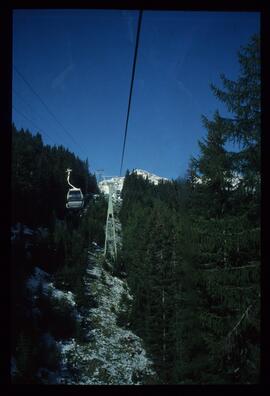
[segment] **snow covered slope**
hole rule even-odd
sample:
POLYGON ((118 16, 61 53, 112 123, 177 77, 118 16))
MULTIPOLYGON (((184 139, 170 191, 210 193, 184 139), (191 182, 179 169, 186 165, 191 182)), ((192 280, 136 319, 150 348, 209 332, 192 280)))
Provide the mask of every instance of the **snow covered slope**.
POLYGON ((169 179, 162 177, 156 175, 147 171, 139 169, 135 169, 131 172, 138 174, 137 175, 141 176, 146 179, 147 177, 149 181, 156 185, 160 182, 163 181, 169 181, 169 179))
POLYGON ((119 326, 117 318, 120 314, 127 311, 132 300, 127 284, 103 268, 102 261, 102 252, 98 258, 96 254, 89 253, 89 263, 84 280, 84 285, 90 298, 96 301, 97 307, 88 308, 83 315, 84 328, 87 332, 88 342, 78 343, 75 339, 59 342, 62 359, 62 373, 57 383, 68 384, 91 385, 138 385, 151 382, 155 374, 152 368, 152 363, 146 355, 141 339, 129 330, 119 326), (75 375, 71 374, 69 367, 72 367, 72 371, 75 375))
POLYGON ((41 284, 43 294, 48 295, 50 294, 53 298, 61 300, 66 300, 70 305, 74 307, 76 305, 73 293, 69 291, 65 292, 55 288, 54 284, 50 280, 51 276, 49 274, 38 267, 35 266, 34 273, 28 280, 26 284, 30 291, 35 300, 35 297, 41 284))
MULTIPOLYGON (((111 184, 113 188, 113 192, 120 193, 123 187, 124 179, 126 178, 122 177, 113 177, 113 178, 105 180, 102 181, 98 183, 100 190, 105 194, 109 194, 109 184, 111 184)), ((162 177, 156 175, 147 171, 140 169, 132 169, 134 170, 130 173, 135 173, 140 176, 141 176, 146 179, 146 178, 152 183, 156 185, 163 180, 168 181, 169 179, 162 177)))
POLYGON ((113 177, 113 178, 101 181, 98 184, 100 191, 105 194, 109 194, 109 185, 112 185, 114 192, 120 193, 122 191, 124 180, 125 177, 113 177))
MULTIPOLYGON (((48 298, 64 301, 70 306, 72 315, 84 334, 83 340, 74 338, 56 341, 48 331, 41 337, 46 345, 53 344, 57 347, 60 359, 60 367, 55 372, 43 367, 37 367, 37 376, 42 384, 93 385, 137 385, 154 383, 155 373, 152 367, 152 362, 146 355, 141 339, 128 329, 128 325, 119 324, 119 314, 127 323, 127 316, 133 300, 126 282, 114 276, 110 272, 111 264, 104 259, 103 252, 98 249, 94 252, 89 250, 89 259, 82 285, 89 300, 96 302, 86 307, 77 305, 74 294, 57 289, 52 281, 51 275, 37 267, 26 283, 31 295, 33 303, 32 308, 35 315, 39 316, 43 314, 34 306, 39 290, 48 298)), ((12 357, 11 366, 12 375, 16 374, 16 361, 12 357)))

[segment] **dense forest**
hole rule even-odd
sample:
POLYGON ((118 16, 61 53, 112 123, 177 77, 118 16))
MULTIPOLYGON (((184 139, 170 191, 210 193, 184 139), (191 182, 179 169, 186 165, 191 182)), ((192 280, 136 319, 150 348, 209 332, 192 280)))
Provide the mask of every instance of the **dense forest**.
POLYGON ((48 298, 44 298, 41 289, 38 298, 37 306, 43 316, 37 319, 33 312, 31 299, 26 284, 27 280, 33 273, 36 266, 53 276, 54 284, 63 290, 71 291, 75 293, 78 304, 82 304, 87 300, 81 285, 87 262, 87 252, 90 242, 94 241, 100 245, 104 244, 104 225, 106 217, 106 200, 101 196, 93 200, 94 195, 99 192, 95 176, 90 173, 88 167, 88 161, 82 161, 67 149, 60 147, 44 145, 40 134, 33 135, 28 131, 18 130, 12 125, 12 228, 16 235, 12 238, 11 295, 11 319, 12 337, 11 351, 17 362, 17 367, 20 375, 15 377, 15 383, 36 383, 35 373, 37 368, 41 366, 52 368, 56 368, 58 363, 57 349, 53 344, 50 349, 46 349, 42 340, 42 335, 48 330, 56 340, 73 336, 80 336, 81 330, 76 327, 76 323, 67 305, 56 303, 52 304, 48 298), (84 217, 74 213, 69 213, 65 206, 68 187, 66 176, 67 167, 72 168, 71 181, 77 186, 81 187, 86 203, 84 217))
MULTIPOLYGON (((121 195, 122 200, 119 217, 122 227, 122 246, 114 263, 113 274, 125 280, 134 296, 128 316, 123 318, 123 325, 129 326, 143 341, 147 352, 154 363, 158 384, 237 384, 258 383, 260 379, 260 220, 261 176, 260 40, 255 35, 249 43, 239 51, 240 76, 236 82, 221 75, 223 87, 211 86, 214 95, 227 107, 230 117, 224 117, 216 110, 212 119, 201 117, 207 134, 199 143, 199 156, 191 158, 186 177, 154 184, 132 172, 127 171, 121 195), (233 142, 238 146, 235 150, 228 149, 233 142)), ((93 242, 100 247, 104 246, 107 201, 99 191, 95 176, 89 172, 88 160, 83 161, 63 147, 44 145, 40 133, 34 134, 12 125, 12 228, 17 231, 12 239, 12 344, 11 349, 17 363, 18 373, 14 383, 39 383, 34 374, 36 367, 44 366, 53 370, 57 367, 59 358, 56 346, 52 344, 50 349, 43 348, 42 335, 48 331, 56 339, 83 338, 82 332, 70 314, 68 306, 53 303, 44 298, 41 289, 36 304, 43 316, 34 315, 26 282, 36 266, 52 275, 56 286, 63 290, 74 292, 78 306, 88 304, 88 298, 81 286, 87 263, 87 253, 93 242), (65 205, 68 187, 65 170, 72 167, 71 181, 81 189, 87 199, 81 215, 67 212, 65 205), (25 232, 26 225, 31 232, 25 232)))
POLYGON ((88 160, 82 161, 67 149, 62 146, 51 146, 43 144, 41 135, 38 133, 34 136, 27 130, 23 130, 17 131, 14 124, 12 127, 12 199, 12 225, 19 221, 31 226, 42 225, 47 226, 51 225, 55 218, 63 220, 65 213, 65 206, 67 190, 66 171, 67 168, 72 168, 72 173, 71 180, 82 189, 83 194, 97 193, 97 183, 94 175, 89 172, 89 167, 88 160))
POLYGON ((217 110, 212 121, 203 116, 203 123, 207 132, 206 138, 199 142, 200 152, 198 158, 192 158, 186 179, 163 183, 157 186, 152 185, 133 173, 127 173, 122 192, 123 202, 120 215, 123 228, 123 246, 121 259, 126 265, 128 281, 135 298, 131 315, 132 326, 143 339, 154 360, 161 384, 255 383, 259 381, 260 353, 260 138, 260 50, 258 38, 254 37, 248 46, 239 52, 241 75, 238 81, 231 81, 222 75, 223 89, 212 86, 213 93, 227 106, 233 118, 223 118, 217 110), (236 141, 239 145, 239 151, 229 151, 225 148, 228 141, 236 141))

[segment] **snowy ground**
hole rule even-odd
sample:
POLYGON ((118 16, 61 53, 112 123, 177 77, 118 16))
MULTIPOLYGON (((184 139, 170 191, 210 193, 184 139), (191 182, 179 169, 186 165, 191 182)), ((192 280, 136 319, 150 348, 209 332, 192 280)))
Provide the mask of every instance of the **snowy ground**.
POLYGON ((85 279, 85 285, 89 293, 98 301, 98 307, 89 309, 84 317, 84 325, 88 329, 88 338, 90 341, 86 343, 77 343, 75 339, 58 343, 61 351, 62 359, 62 377, 58 379, 58 383, 67 384, 94 385, 139 385, 147 381, 154 376, 151 362, 147 357, 140 338, 130 331, 122 328, 117 325, 117 315, 124 309, 128 309, 123 302, 122 297, 125 295, 126 306, 132 300, 125 282, 111 275, 103 269, 100 260, 91 256, 89 260, 89 266, 85 279), (70 367, 73 374, 70 377, 70 367))
POLYGON ((75 306, 76 304, 75 302, 73 293, 69 291, 68 292, 64 292, 54 287, 53 282, 49 282, 50 276, 49 274, 37 267, 35 267, 34 272, 34 274, 28 279, 27 284, 28 289, 31 290, 33 296, 35 296, 37 293, 39 287, 42 286, 42 290, 45 295, 51 294, 53 298, 59 299, 63 299, 67 300, 70 305, 75 306))
POLYGON ((46 237, 48 234, 48 229, 43 227, 40 227, 34 230, 23 224, 19 223, 17 223, 11 227, 11 239, 12 241, 23 236, 35 236, 46 237))
MULTIPOLYGON (((107 385, 138 385, 150 383, 154 383, 156 374, 153 370, 151 361, 146 355, 141 339, 129 330, 120 326, 117 321, 118 316, 125 317, 131 308, 132 300, 127 283, 112 275, 109 271, 112 267, 112 263, 104 262, 103 250, 93 242, 88 259, 88 266, 82 284, 89 301, 96 301, 90 308, 77 306, 73 293, 60 290, 54 286, 51 275, 36 266, 26 285, 31 294, 33 313, 38 316, 42 314, 37 307, 35 301, 40 292, 50 298, 65 302, 70 305, 72 314, 85 333, 84 341, 79 341, 74 338, 68 340, 56 341, 48 332, 42 336, 42 342, 49 347, 57 344, 60 355, 60 368, 56 373, 42 367, 38 369, 37 374, 43 384, 107 385)), ((11 239, 14 240, 24 235, 29 237, 34 236, 37 231, 39 235, 47 235, 47 229, 39 229, 35 231, 22 224, 17 224, 11 228, 11 239)), ((121 244, 121 225, 117 217, 121 201, 115 205, 116 218, 115 222, 118 248, 121 244)), ((13 377, 16 373, 16 360, 12 356, 11 363, 11 373, 13 377)))
MULTIPOLYGON (((152 382, 155 375, 151 362, 146 355, 141 339, 129 330, 119 326, 117 320, 118 314, 126 315, 132 301, 126 282, 112 275, 103 268, 104 259, 101 251, 89 252, 88 267, 82 284, 89 298, 96 301, 96 307, 80 309, 76 304, 73 293, 61 291, 55 287, 48 273, 36 267, 32 276, 27 280, 27 287, 31 292, 33 303, 33 310, 35 305, 35 297, 42 286, 42 293, 56 299, 64 299, 72 307, 79 324, 83 327, 86 334, 86 342, 79 342, 74 338, 63 341, 55 341, 49 333, 44 334, 43 339, 44 343, 50 345, 56 342, 60 353, 60 368, 58 372, 52 372, 43 367, 38 370, 38 375, 42 383, 47 384, 107 385, 137 385, 152 382)), ((12 360, 12 371, 16 370, 16 362, 12 360)), ((107 263, 106 268, 110 267, 107 263)))

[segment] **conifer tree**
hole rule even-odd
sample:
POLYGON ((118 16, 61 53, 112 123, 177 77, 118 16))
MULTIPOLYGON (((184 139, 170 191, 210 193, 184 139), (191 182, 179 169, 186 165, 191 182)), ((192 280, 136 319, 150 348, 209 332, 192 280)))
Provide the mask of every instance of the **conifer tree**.
POLYGON ((260 154, 261 150, 261 80, 260 57, 260 36, 254 35, 246 46, 242 46, 238 54, 240 67, 240 76, 237 81, 228 80, 222 73, 221 78, 224 87, 223 89, 210 85, 217 98, 221 100, 232 114, 232 118, 225 117, 223 120, 226 127, 226 137, 231 141, 237 142, 241 148, 234 156, 234 164, 237 170, 243 177, 243 183, 250 192, 254 189, 258 192, 260 185, 260 180, 261 158, 260 154))
POLYGON ((162 383, 253 383, 258 381, 259 369, 260 253, 260 111, 259 40, 255 37, 240 53, 241 75, 235 83, 222 76, 226 91, 212 87, 214 92, 233 114, 231 118, 225 118, 217 111, 211 121, 203 116, 203 124, 207 131, 206 140, 199 142, 200 154, 191 160, 187 182, 156 185, 152 186, 133 174, 127 174, 122 194, 123 204, 120 212, 123 226, 123 256, 127 262, 128 281, 135 296, 133 308, 133 327, 144 340, 147 348, 151 352, 162 383), (228 152, 227 143, 235 139, 239 144, 238 151, 228 152))
POLYGON ((234 115, 233 119, 223 118, 216 112, 213 122, 204 118, 204 124, 208 132, 206 142, 200 143, 201 155, 191 163, 190 174, 196 175, 191 181, 193 188, 191 195, 197 208, 194 219, 195 243, 199 244, 201 252, 197 259, 200 266, 199 270, 200 276, 199 288, 205 299, 200 318, 204 342, 207 346, 211 375, 207 381, 227 382, 246 382, 258 380, 259 360, 259 322, 258 318, 260 293, 259 289, 260 231, 259 209, 260 161, 260 108, 259 39, 253 36, 249 45, 240 52, 241 75, 235 83, 222 76, 226 91, 212 87, 214 92, 227 106, 234 115), (224 143, 235 138, 240 145, 238 152, 232 153, 225 151, 224 143), (216 146, 219 150, 214 150, 212 135, 221 139, 216 146), (241 177, 238 185, 232 184, 235 176, 241 177), (211 202, 212 207, 210 211, 207 201, 211 202), (256 363, 252 365, 251 359, 255 359, 256 363), (200 176, 201 184, 196 183, 200 176), (215 196, 223 199, 216 200, 215 196))

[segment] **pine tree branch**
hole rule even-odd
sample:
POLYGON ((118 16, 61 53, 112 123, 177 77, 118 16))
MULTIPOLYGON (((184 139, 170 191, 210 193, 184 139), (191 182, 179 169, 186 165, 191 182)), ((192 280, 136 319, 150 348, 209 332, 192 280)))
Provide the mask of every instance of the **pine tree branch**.
POLYGON ((208 318, 220 319, 222 320, 231 318, 231 316, 230 315, 224 316, 220 316, 216 314, 208 312, 204 315, 205 318, 209 317, 208 318))
POLYGON ((228 334, 226 338, 232 337, 231 336, 236 330, 239 326, 242 321, 248 313, 248 312, 252 306, 252 304, 248 306, 248 307, 242 315, 238 322, 237 323, 234 327, 228 334))
POLYGON ((212 272, 216 271, 220 271, 237 270, 247 268, 251 268, 258 267, 259 265, 259 261, 258 264, 249 265, 238 267, 222 268, 209 269, 205 269, 204 271, 208 271, 208 272, 212 271, 212 272))
POLYGON ((227 121, 238 122, 239 120, 234 118, 224 117, 220 116, 221 119, 227 121))
POLYGON ((250 229, 241 231, 236 233, 231 234, 231 235, 238 236, 248 232, 250 233, 253 232, 260 231, 261 227, 257 227, 250 229))
POLYGON ((207 263, 201 264, 206 267, 207 266, 212 266, 216 265, 216 262, 210 262, 212 263, 207 263))
POLYGON ((226 286, 223 286, 223 288, 230 289, 241 289, 239 290, 247 289, 251 289, 257 287, 257 285, 245 286, 241 287, 241 286, 228 285, 224 285, 226 286))

